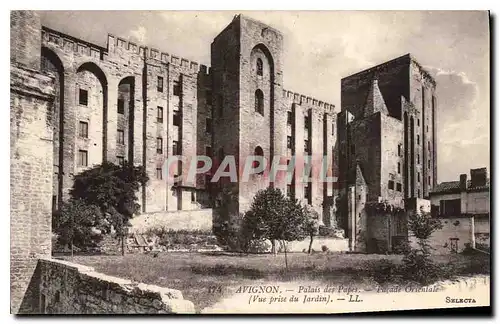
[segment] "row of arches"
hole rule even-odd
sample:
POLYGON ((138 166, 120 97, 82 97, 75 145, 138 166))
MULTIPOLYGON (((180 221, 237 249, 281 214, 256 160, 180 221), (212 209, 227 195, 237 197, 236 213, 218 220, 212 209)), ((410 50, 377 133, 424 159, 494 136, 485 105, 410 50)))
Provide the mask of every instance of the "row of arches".
POLYGON ((54 146, 53 163, 54 167, 53 186, 53 208, 56 209, 61 206, 63 190, 71 185, 68 180, 74 171, 72 161, 63 153, 75 151, 78 156, 75 160, 76 166, 84 167, 96 163, 100 163, 114 157, 107 157, 108 142, 116 140, 117 144, 116 153, 129 161, 133 161, 133 130, 135 79, 132 75, 121 79, 116 89, 111 90, 117 92, 117 128, 122 130, 108 129, 108 122, 110 112, 108 108, 108 101, 109 91, 108 80, 103 70, 94 62, 84 62, 75 70, 67 69, 58 55, 52 50, 46 47, 41 47, 41 72, 51 72, 55 77, 55 93, 53 117, 54 129, 54 146), (67 136, 70 131, 76 132, 75 137, 82 137, 77 145, 74 140, 68 140, 67 136), (75 98, 74 107, 67 107, 69 100, 75 98), (125 141, 118 135, 120 131, 125 133, 124 137, 125 141), (69 128, 72 123, 76 124, 76 129, 69 128), (120 111, 120 103, 124 103, 124 109, 120 111), (75 147, 79 145, 85 145, 85 147, 75 147))

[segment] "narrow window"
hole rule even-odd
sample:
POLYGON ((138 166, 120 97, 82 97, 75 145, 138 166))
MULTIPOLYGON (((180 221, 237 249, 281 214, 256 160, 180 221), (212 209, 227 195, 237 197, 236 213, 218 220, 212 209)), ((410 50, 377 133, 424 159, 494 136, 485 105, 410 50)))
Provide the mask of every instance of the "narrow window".
POLYGON ((206 146, 205 151, 205 155, 209 157, 212 157, 212 150, 211 146, 206 146))
POLYGON ((158 75, 157 82, 157 91, 159 92, 163 92, 163 77, 159 76, 158 75))
POLYGON ((428 184, 430 187, 431 183, 431 178, 429 175, 428 180, 428 184))
POLYGON ((206 133, 212 133, 212 119, 210 118, 206 118, 206 133))
POLYGON ((394 190, 394 182, 393 180, 389 180, 388 183, 388 189, 393 190, 394 190))
POLYGON ((399 192, 403 191, 402 190, 402 184, 401 183, 397 183, 396 186, 396 190, 399 192))
POLYGON ((174 80, 173 87, 173 95, 176 96, 180 96, 181 94, 181 86, 179 81, 174 80))
POLYGON ((304 119, 304 125, 305 129, 309 129, 310 119, 309 121, 309 116, 305 116, 304 119))
POLYGON ((212 104, 212 91, 208 90, 206 90, 206 104, 211 106, 212 104))
POLYGON ((174 110, 173 121, 173 125, 176 126, 180 126, 181 124, 180 111, 178 110, 174 110))
POLYGON ((293 117, 292 112, 288 111, 287 114, 287 123, 288 125, 292 125, 293 121, 292 123, 293 117))
POLYGON ((158 154, 162 154, 163 152, 163 141, 162 137, 158 137, 157 140, 157 146, 156 150, 158 154))
POLYGON ((88 123, 86 122, 80 121, 79 124, 79 136, 83 138, 88 138, 88 123))
MULTIPOLYGON (((264 155, 263 149, 259 146, 257 146, 254 150, 254 156, 256 156, 263 157, 264 155)), ((254 161, 254 163, 253 168, 257 168, 260 164, 260 162, 258 161, 254 161)), ((264 171, 262 171, 258 173, 261 174, 263 174, 264 171)))
POLYGON ((420 184, 421 179, 420 176, 420 172, 418 172, 417 175, 417 180, 420 184))
POLYGON ((79 89, 79 104, 82 105, 87 106, 88 104, 88 91, 83 89, 79 89))
POLYGON ((430 141, 428 141, 428 146, 427 144, 428 150, 430 153, 431 149, 430 141))
POLYGON ((398 155, 399 157, 402 156, 402 145, 400 144, 398 144, 398 155))
POLYGON ((417 164, 421 163, 420 162, 420 156, 421 155, 417 154, 417 164))
POLYGON ((196 202, 196 196, 194 191, 192 191, 191 194, 191 202, 196 202))
POLYGON ((398 173, 399 175, 401 172, 401 165, 399 161, 397 165, 398 173))
POLYGON ((179 148, 179 142, 177 141, 173 141, 172 152, 173 155, 180 155, 179 148))
POLYGON ((123 156, 117 156, 117 161, 119 165, 123 166, 125 164, 125 160, 123 156))
POLYGON ((257 58, 256 67, 257 75, 262 76, 263 74, 263 63, 261 59, 259 58, 257 58))
POLYGON ((417 126, 420 126, 420 119, 417 119, 417 126))
POLYGON ((291 136, 287 136, 287 147, 288 149, 292 149, 293 145, 292 137, 291 136))
POLYGON ((162 179, 162 169, 160 168, 156 168, 156 178, 160 180, 162 179))
POLYGON ((85 150, 79 150, 78 155, 78 166, 83 167, 88 166, 88 152, 85 150))
POLYGON ((420 137, 417 133, 417 145, 421 144, 420 143, 420 137))
POLYGON ((159 123, 163 123, 163 107, 159 106, 157 108, 157 122, 159 123))
POLYGON ((125 104, 124 99, 119 98, 117 102, 117 110, 118 114, 124 114, 124 110, 125 110, 124 108, 125 104))
POLYGON ((310 141, 306 140, 304 142, 304 152, 307 153, 309 152, 309 142, 310 141))
POLYGON ((262 115, 264 115, 264 97, 263 93, 259 88, 255 93, 255 111, 261 114, 262 115))
POLYGON ((118 144, 124 144, 125 140, 124 142, 124 130, 118 129, 117 132, 117 140, 118 144))
POLYGON ((431 166, 431 163, 429 159, 428 161, 428 168, 432 167, 431 166))

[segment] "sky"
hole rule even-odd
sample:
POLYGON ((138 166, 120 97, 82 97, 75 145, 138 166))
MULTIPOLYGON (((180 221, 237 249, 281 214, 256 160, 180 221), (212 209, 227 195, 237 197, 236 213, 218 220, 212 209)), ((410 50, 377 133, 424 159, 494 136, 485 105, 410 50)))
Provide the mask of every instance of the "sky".
POLYGON ((242 12, 220 11, 42 11, 41 16, 43 25, 105 47, 108 33, 210 66, 210 45, 215 36, 230 23, 235 14, 242 13, 261 21, 281 31, 284 38, 283 69, 283 81, 285 89, 304 94, 336 105, 340 111, 340 79, 410 52, 435 78, 437 85, 438 182, 458 180, 460 173, 469 173, 470 168, 487 167, 490 171, 489 21, 487 11, 473 11, 246 11, 242 12))

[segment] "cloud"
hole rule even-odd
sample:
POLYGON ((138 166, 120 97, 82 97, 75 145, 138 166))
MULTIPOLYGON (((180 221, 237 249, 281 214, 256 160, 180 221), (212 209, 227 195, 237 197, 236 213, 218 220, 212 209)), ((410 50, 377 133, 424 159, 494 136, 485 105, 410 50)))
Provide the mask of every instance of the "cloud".
POLYGON ((437 68, 430 66, 424 67, 433 75, 437 83, 437 96, 438 100, 437 115, 438 163, 438 173, 439 181, 457 180, 459 173, 467 173, 470 168, 489 166, 490 150, 489 143, 490 139, 489 132, 489 109, 481 100, 479 86, 465 72, 437 68))
POLYGON ((129 34, 131 38, 142 44, 147 42, 147 32, 146 28, 142 26, 138 26, 137 28, 130 31, 129 34))

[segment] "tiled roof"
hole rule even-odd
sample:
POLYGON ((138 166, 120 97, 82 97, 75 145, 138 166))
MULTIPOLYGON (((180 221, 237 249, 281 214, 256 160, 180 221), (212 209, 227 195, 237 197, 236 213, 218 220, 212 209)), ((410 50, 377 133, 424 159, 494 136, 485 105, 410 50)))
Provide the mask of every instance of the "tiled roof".
MULTIPOLYGON (((432 193, 439 193, 443 192, 456 191, 460 189, 460 181, 450 181, 448 182, 442 182, 432 189, 432 193)), ((490 180, 488 178, 485 185, 483 186, 478 186, 472 187, 471 184, 471 180, 467 180, 467 190, 469 190, 489 189, 490 184, 490 180)))

